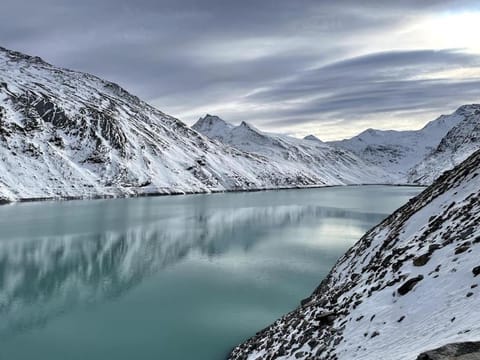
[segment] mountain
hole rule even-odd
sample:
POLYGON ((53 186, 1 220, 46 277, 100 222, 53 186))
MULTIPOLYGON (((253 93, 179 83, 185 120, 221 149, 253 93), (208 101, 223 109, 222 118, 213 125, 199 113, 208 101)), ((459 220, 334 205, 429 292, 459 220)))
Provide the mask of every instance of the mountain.
POLYGON ((322 143, 323 143, 319 138, 313 135, 308 135, 303 138, 305 140, 316 141, 322 143))
MULTIPOLYGON (((297 359, 414 360, 422 352, 436 349, 446 344, 480 339, 480 317, 478 310, 480 275, 480 149, 454 169, 445 173, 424 191, 367 233, 342 257, 310 297, 304 300, 299 307, 233 350, 229 359, 297 359)), ((419 359, 443 359, 430 354, 447 351, 442 348, 422 355, 419 359)), ((458 357, 442 357, 449 360, 458 357)), ((465 346, 457 345, 457 350, 465 346)))
POLYGON ((39 58, 0 48, 0 169, 0 202, 45 198, 73 198, 204 192, 215 191, 371 182, 379 175, 369 166, 355 164, 359 159, 345 155, 345 151, 331 151, 342 165, 338 167, 328 161, 328 172, 314 171, 297 166, 292 162, 277 163, 262 155, 252 154, 211 140, 172 117, 161 112, 115 84, 91 75, 52 66, 39 58))
POLYGON ((384 171, 378 167, 364 161, 350 151, 328 145, 317 139, 316 141, 300 139, 284 135, 263 132, 245 121, 237 126, 228 123, 217 116, 208 115, 198 120, 191 128, 214 140, 242 151, 265 157, 283 169, 288 169, 292 171, 296 170, 314 179, 324 179, 329 183, 351 184, 372 183, 384 183, 391 182, 392 178, 384 171))
MULTIPOLYGON (((339 141, 329 142, 330 145, 337 146, 353 152, 366 161, 379 166, 393 173, 403 182, 417 182, 414 176, 409 173, 424 159, 434 152, 449 132, 471 117, 477 110, 480 105, 466 105, 449 115, 443 115, 425 125, 422 129, 409 131, 379 130, 369 129, 352 138, 339 141)), ((429 184, 445 170, 451 169, 463 159, 460 157, 448 166, 436 162, 433 158, 430 162, 431 168, 435 169, 434 173, 424 183, 429 184)), ((450 143, 452 152, 456 153, 459 148, 450 143)), ((480 148, 479 144, 471 149, 480 148)), ((474 152, 469 150, 467 156, 474 152)))
POLYGON ((444 171, 452 168, 457 164, 464 160, 475 151, 480 148, 480 105, 466 105, 458 109, 456 113, 464 118, 444 136, 437 147, 420 162, 409 171, 409 182, 421 184, 429 184, 444 171))

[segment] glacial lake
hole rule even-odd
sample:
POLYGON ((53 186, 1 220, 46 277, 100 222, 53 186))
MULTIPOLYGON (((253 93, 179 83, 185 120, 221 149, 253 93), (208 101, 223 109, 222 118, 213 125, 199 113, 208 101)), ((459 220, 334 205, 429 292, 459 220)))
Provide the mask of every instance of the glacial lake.
POLYGON ((232 348, 295 307, 313 291, 341 255, 368 230, 423 189, 414 187, 370 186, 354 186, 310 189, 124 199, 28 203, 0 206, 0 360, 40 359, 51 360, 148 360, 223 360, 232 348))

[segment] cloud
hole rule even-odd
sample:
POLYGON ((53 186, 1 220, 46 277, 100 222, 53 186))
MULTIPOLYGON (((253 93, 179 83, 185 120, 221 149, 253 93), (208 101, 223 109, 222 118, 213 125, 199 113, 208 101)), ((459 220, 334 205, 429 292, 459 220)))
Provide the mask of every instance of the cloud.
POLYGON ((382 2, 371 0, 361 2, 350 0, 335 2, 312 0, 247 0, 240 2, 220 0, 86 0, 82 1, 64 0, 2 0, 0 19, 1 45, 41 57, 57 65, 92 73, 117 83, 167 112, 191 123, 205 112, 216 112, 232 121, 247 120, 271 130, 299 133, 315 128, 332 134, 334 124, 342 124, 342 134, 352 133, 360 126, 386 126, 386 122, 378 117, 403 122, 401 126, 414 123, 399 114, 425 114, 415 119, 418 125, 434 114, 478 98, 477 83, 478 55, 467 49, 451 50, 439 49, 436 40, 422 34, 425 19, 461 11, 476 11, 478 6, 474 1, 427 1, 382 2), (458 71, 469 70, 469 77, 459 77, 458 71))

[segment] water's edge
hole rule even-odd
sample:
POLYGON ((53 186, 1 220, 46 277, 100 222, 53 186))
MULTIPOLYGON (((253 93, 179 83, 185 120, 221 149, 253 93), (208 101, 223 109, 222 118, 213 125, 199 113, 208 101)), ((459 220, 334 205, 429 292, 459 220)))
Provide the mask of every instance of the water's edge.
POLYGON ((246 189, 230 189, 220 190, 216 189, 205 191, 184 191, 158 192, 131 194, 109 194, 89 196, 61 196, 43 197, 23 198, 16 200, 9 200, 4 198, 0 198, 0 205, 10 205, 18 203, 40 202, 55 201, 97 200, 104 199, 122 199, 133 198, 154 197, 167 196, 190 195, 211 194, 234 193, 240 193, 282 190, 298 190, 323 188, 344 187, 369 186, 381 186, 404 187, 426 187, 426 185, 414 184, 407 183, 403 184, 377 183, 360 183, 358 184, 334 185, 315 185, 271 187, 246 189))

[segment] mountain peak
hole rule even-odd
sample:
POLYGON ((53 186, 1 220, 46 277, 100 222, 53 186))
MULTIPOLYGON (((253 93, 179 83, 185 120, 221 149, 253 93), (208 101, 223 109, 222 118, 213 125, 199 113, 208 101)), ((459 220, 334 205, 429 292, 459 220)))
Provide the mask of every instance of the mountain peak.
POLYGON ((244 128, 257 133, 261 133, 261 131, 251 124, 244 121, 243 120, 239 126, 239 128, 244 128))
POLYGON ((218 116, 209 114, 208 113, 203 117, 199 118, 196 123, 192 127, 193 129, 210 137, 216 137, 224 135, 235 126, 225 121, 218 116))
POLYGON ((480 104, 467 104, 459 107, 455 112, 455 114, 467 116, 470 115, 477 113, 477 112, 480 113, 480 104))
POLYGON ((44 61, 41 57, 28 55, 17 51, 11 50, 5 48, 0 46, 0 54, 3 53, 7 56, 8 56, 10 60, 24 60, 30 63, 39 64, 49 65, 48 63, 44 61))
POLYGON ((314 141, 318 142, 323 143, 323 141, 319 139, 319 138, 312 134, 308 135, 303 138, 305 140, 314 141))

